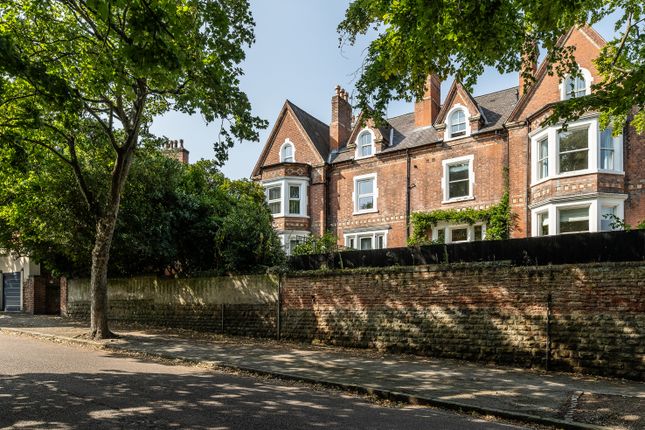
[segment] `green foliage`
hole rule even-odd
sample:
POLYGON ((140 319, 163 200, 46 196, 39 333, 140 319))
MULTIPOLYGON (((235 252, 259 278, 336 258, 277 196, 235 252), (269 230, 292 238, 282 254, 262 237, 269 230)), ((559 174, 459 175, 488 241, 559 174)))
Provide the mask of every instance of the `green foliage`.
POLYGON ((510 211, 508 191, 506 192, 499 203, 486 209, 476 209, 468 208, 460 210, 455 209, 447 210, 437 210, 429 212, 419 212, 413 213, 411 217, 412 233, 408 241, 408 245, 415 246, 437 243, 430 240, 428 236, 431 229, 441 222, 453 224, 467 224, 472 225, 479 222, 486 222, 486 240, 497 240, 508 239, 512 225, 512 215, 510 211))
MULTIPOLYGON (((218 274, 233 272, 252 272, 281 263, 284 256, 277 236, 272 227, 272 219, 264 200, 264 193, 260 186, 247 180, 229 180, 220 173, 212 162, 203 161, 187 166, 162 155, 153 147, 143 147, 132 165, 130 179, 125 188, 119 217, 114 236, 109 267, 110 276, 125 276, 143 273, 158 273, 169 272, 184 275, 206 271, 218 274)), ((78 189, 68 185, 74 178, 70 172, 57 166, 55 160, 46 160, 51 154, 37 148, 13 168, 0 168, 0 248, 31 256, 56 273, 88 276, 95 229, 78 189)), ((95 165, 102 165, 101 159, 94 159, 95 165)), ((104 172, 96 171, 100 177, 104 172)))
MULTIPOLYGON (((620 218, 614 214, 606 214, 602 217, 610 221, 610 226, 612 230, 619 230, 630 231, 633 227, 629 224, 625 223, 624 219, 620 218)), ((636 229, 645 229, 645 218, 637 224, 636 229)))
POLYGON ((444 79, 452 75, 469 87, 473 86, 486 67, 493 67, 502 73, 524 70, 524 77, 531 83, 530 67, 521 68, 538 55, 539 48, 545 49, 548 71, 562 77, 577 70, 573 49, 557 46, 558 39, 575 25, 590 25, 615 12, 622 14, 616 23, 616 38, 606 44, 595 62, 602 79, 592 87, 592 96, 577 99, 558 105, 552 120, 576 118, 587 110, 600 110, 603 125, 610 124, 619 131, 636 105, 636 112, 632 124, 641 132, 645 131, 645 56, 644 2, 637 0, 586 0, 573 2, 562 0, 528 2, 515 0, 489 1, 472 1, 454 0, 422 2, 415 0, 356 0, 351 3, 338 29, 342 43, 354 44, 357 37, 373 29, 378 35, 370 44, 357 86, 357 106, 374 118, 382 117, 390 99, 405 99, 409 101, 422 95, 427 74, 433 73, 444 79))
POLYGON ((306 240, 295 247, 292 251, 293 256, 294 255, 321 254, 335 252, 339 249, 337 236, 329 232, 327 232, 320 237, 314 235, 308 236, 306 240))

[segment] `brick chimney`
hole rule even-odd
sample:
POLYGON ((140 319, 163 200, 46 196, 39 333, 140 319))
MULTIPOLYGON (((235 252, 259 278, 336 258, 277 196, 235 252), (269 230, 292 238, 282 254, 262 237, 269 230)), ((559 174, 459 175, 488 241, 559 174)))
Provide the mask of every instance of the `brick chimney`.
POLYGON ((414 112, 415 116, 415 126, 418 127, 431 126, 435 121, 439 113, 441 100, 441 82, 437 76, 433 74, 428 76, 425 86, 425 90, 423 98, 415 103, 415 108, 414 112))
POLYGON ((347 143, 351 131, 352 115, 352 109, 348 99, 348 93, 343 89, 337 85, 335 89, 335 94, 332 98, 332 115, 330 127, 330 150, 335 151, 347 143))
POLYGON ((174 159, 184 164, 189 164, 189 151, 184 148, 184 142, 183 138, 178 140, 168 140, 163 146, 163 150, 166 156, 170 158, 174 159))
POLYGON ((533 83, 531 80, 526 80, 523 75, 524 71, 528 69, 529 74, 534 78, 536 76, 537 68, 537 51, 536 46, 532 46, 529 50, 529 53, 524 54, 523 57, 522 68, 519 74, 519 97, 521 97, 530 87, 533 83), (528 61, 524 61, 524 59, 528 59, 528 61))

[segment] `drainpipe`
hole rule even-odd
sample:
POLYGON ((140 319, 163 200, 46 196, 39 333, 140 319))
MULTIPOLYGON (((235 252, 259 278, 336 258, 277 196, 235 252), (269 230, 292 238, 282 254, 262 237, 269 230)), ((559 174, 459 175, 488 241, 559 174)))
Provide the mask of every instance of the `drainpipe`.
POLYGON ((406 218, 406 236, 405 234, 406 242, 406 246, 410 235, 410 222, 411 200, 410 194, 411 188, 411 161, 410 156, 409 149, 406 149, 406 218))

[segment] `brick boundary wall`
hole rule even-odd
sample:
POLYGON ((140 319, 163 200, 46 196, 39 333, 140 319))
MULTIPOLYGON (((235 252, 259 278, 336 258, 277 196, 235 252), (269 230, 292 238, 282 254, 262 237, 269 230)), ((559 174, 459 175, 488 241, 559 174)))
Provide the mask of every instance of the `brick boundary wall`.
MULTIPOLYGON (((109 316, 112 321, 181 328, 240 335, 283 339, 416 354, 430 356, 569 371, 639 380, 645 380, 645 262, 610 262, 570 265, 536 266, 516 266, 498 262, 399 267, 295 272, 279 278, 269 276, 206 278, 174 280, 146 277, 109 281, 109 316), (280 325, 278 334, 278 308, 280 325)), ((61 305, 73 319, 89 320, 89 281, 70 280, 61 284, 61 294, 68 298, 61 305)))
POLYGON ((499 264, 466 264, 409 268, 360 269, 330 272, 301 272, 285 278, 282 290, 282 336, 286 339, 310 342, 315 341, 341 346, 370 348, 440 357, 544 368, 642 380, 645 376, 645 266, 643 262, 521 267, 499 264))
MULTIPOLYGON (((154 277, 139 277, 127 279, 111 279, 108 283, 108 319, 116 323, 132 323, 151 326, 188 329, 245 336, 266 337, 275 337, 277 328, 277 308, 278 278, 270 276, 240 276, 229 277, 196 278, 184 279, 169 279, 154 277)), ((66 295, 61 302, 61 309, 65 309, 64 315, 77 320, 90 321, 90 298, 89 279, 71 279, 61 283, 61 296, 66 295)))

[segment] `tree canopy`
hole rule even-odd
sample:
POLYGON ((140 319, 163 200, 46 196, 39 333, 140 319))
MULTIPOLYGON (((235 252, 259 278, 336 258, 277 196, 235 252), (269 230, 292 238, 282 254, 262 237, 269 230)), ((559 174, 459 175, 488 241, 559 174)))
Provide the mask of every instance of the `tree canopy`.
POLYGON ((191 114, 200 113, 207 122, 217 121, 222 125, 219 138, 214 138, 215 158, 221 162, 236 139, 258 140, 257 128, 266 126, 266 122, 252 115, 248 97, 239 89, 240 63, 245 57, 244 48, 254 42, 253 21, 247 0, 0 0, 0 150, 12 152, 11 158, 40 149, 50 151, 73 176, 68 185, 79 187, 88 220, 94 227, 91 267, 92 312, 90 336, 101 338, 111 335, 107 323, 107 277, 112 241, 118 217, 121 197, 136 152, 154 117, 172 109, 191 114), (105 164, 93 165, 91 161, 96 152, 105 152, 110 157, 99 157, 105 164), (106 175, 92 175, 93 170, 99 170, 106 175))
MULTIPOLYGON (((283 255, 261 187, 247 180, 230 180, 224 177, 212 162, 202 161, 192 165, 184 165, 160 153, 153 147, 140 148, 124 191, 120 214, 116 227, 109 266, 109 275, 113 277, 150 273, 173 274, 184 276, 202 272, 221 274, 233 272, 246 273, 280 264, 283 255)), ((0 171, 0 248, 31 256, 54 273, 75 276, 88 276, 94 235, 94 226, 87 215, 80 191, 75 187, 68 187, 74 175, 61 167, 54 156, 46 151, 35 151, 17 165, 11 163, 0 171)), ((95 175, 106 175, 100 172, 94 172, 90 182, 102 182, 95 175)), ((93 158, 93 164, 100 166, 106 161, 93 158)))
POLYGON ((645 24, 644 2, 636 0, 585 0, 574 2, 563 0, 535 1, 513 0, 442 1, 396 0, 354 0, 338 28, 342 43, 355 44, 356 38, 374 29, 378 36, 370 43, 357 85, 357 106, 375 118, 382 118, 389 101, 396 99, 411 100, 422 96, 427 75, 433 72, 443 79, 452 75, 471 88, 488 65, 503 73, 522 70, 527 82, 531 82, 529 62, 536 58, 540 48, 544 50, 549 72, 562 76, 578 73, 573 50, 558 45, 558 39, 574 25, 592 25, 614 12, 621 13, 615 24, 616 37, 605 45, 595 62, 603 80, 592 86, 592 95, 559 104, 552 118, 574 119, 587 110, 599 110, 603 123, 610 123, 620 131, 636 105, 637 112, 632 123, 641 132, 645 131, 645 24))

